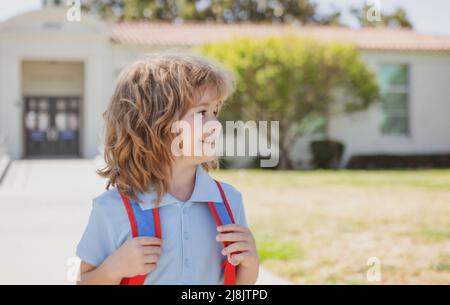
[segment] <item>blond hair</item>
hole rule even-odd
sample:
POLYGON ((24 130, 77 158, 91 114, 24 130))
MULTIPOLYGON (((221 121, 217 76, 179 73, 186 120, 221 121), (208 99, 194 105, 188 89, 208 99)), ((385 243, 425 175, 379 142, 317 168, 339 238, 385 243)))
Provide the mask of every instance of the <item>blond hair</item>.
MULTIPOLYGON (((173 159, 171 152, 171 142, 174 137, 171 131, 171 127, 174 122, 181 119, 188 110, 195 105, 199 98, 208 90, 213 100, 219 102, 219 108, 234 90, 234 79, 230 72, 211 60, 191 54, 175 53, 166 53, 143 57, 124 69, 119 76, 114 93, 106 110, 102 115, 105 121, 104 158, 106 163, 105 167, 97 171, 100 176, 108 179, 106 187, 115 186, 126 196, 138 202, 142 202, 136 193, 148 191, 150 187, 157 194, 156 205, 160 202, 161 198, 168 190, 168 181, 170 177, 173 159)), ((217 160, 202 164, 206 170, 217 167, 217 160)))

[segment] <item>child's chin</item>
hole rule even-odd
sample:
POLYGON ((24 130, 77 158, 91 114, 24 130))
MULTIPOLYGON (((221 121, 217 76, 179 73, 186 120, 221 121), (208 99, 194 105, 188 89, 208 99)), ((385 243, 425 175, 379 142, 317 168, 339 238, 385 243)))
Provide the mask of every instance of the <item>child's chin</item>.
POLYGON ((199 164, 207 162, 214 161, 216 158, 216 156, 209 156, 203 155, 205 156, 196 156, 195 159, 195 163, 199 164))

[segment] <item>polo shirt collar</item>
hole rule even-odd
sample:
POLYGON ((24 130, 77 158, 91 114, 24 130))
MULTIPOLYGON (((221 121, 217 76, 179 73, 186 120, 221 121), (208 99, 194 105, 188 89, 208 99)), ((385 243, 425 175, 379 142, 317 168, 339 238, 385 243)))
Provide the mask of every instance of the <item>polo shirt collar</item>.
MULTIPOLYGON (((185 202, 222 202, 221 195, 217 185, 212 177, 205 170, 201 164, 196 166, 195 182, 194 189, 190 198, 190 199, 185 202)), ((156 197, 156 192, 150 190, 144 193, 138 192, 137 196, 143 202, 139 204, 141 209, 145 210, 157 207, 155 203, 156 197)), ((168 192, 166 192, 162 197, 158 207, 161 207, 167 205, 179 203, 184 203, 177 199, 168 192)))

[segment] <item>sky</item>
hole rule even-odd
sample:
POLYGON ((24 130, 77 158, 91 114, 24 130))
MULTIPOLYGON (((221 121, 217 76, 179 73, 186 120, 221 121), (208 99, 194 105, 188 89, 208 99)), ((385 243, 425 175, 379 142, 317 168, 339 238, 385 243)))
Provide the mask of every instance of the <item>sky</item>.
POLYGON ((450 36, 450 0, 314 0, 313 2, 317 3, 321 12, 329 12, 332 7, 334 6, 343 10, 344 14, 342 21, 351 25, 355 25, 355 20, 350 16, 349 11, 351 7, 360 7, 365 3, 370 5, 375 2, 378 2, 382 13, 391 13, 397 8, 401 7, 405 9, 410 20, 413 24, 415 30, 422 33, 447 35, 450 36))
MULTIPOLYGON (((355 21, 349 12, 352 7, 361 7, 364 3, 371 4, 378 1, 381 12, 389 13, 399 7, 404 8, 413 24, 415 30, 422 33, 433 34, 446 35, 450 36, 450 0, 311 0, 318 4, 319 11, 325 13, 329 12, 334 7, 343 10, 343 16, 342 21, 352 26, 356 25, 355 21)), ((41 7, 42 0, 0 0, 0 22, 14 16, 28 11, 37 9, 41 7)))

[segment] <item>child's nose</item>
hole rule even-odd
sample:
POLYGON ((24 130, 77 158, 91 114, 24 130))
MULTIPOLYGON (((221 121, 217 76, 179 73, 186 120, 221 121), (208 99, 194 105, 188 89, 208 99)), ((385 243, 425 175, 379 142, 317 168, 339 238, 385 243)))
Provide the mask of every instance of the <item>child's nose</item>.
POLYGON ((214 115, 211 119, 207 119, 203 121, 204 126, 203 127, 203 135, 205 136, 209 136, 213 134, 217 131, 220 132, 220 131, 222 127, 221 123, 219 122, 215 116, 214 115))
POLYGON ((208 121, 218 121, 216 116, 215 115, 208 112, 207 113, 205 117, 205 122, 208 121))

